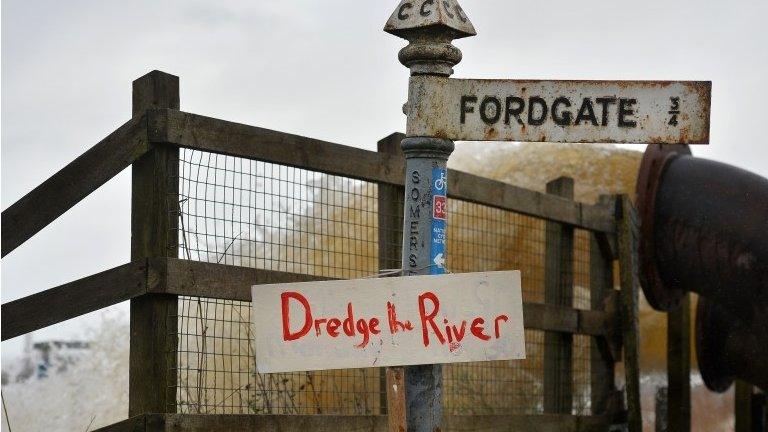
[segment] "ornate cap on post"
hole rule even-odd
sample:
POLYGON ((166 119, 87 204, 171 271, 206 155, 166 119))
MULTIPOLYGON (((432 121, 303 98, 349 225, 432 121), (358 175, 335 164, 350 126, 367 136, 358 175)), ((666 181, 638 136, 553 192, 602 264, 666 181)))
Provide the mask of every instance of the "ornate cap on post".
POLYGON ((453 72, 452 67, 460 62, 462 58, 461 50, 451 44, 452 40, 477 35, 474 27, 456 0, 402 0, 400 4, 390 18, 385 26, 384 31, 407 40, 411 43, 400 51, 399 56, 401 63, 410 69, 412 75, 431 75, 450 76, 453 72))

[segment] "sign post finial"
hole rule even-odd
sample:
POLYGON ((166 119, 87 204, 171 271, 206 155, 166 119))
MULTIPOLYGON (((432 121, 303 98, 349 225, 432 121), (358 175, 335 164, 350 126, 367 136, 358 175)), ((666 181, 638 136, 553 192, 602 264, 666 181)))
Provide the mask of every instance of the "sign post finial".
POLYGON ((399 61, 411 70, 411 75, 427 75, 450 76, 453 72, 453 66, 459 63, 462 58, 461 50, 451 44, 452 40, 477 35, 474 27, 461 7, 456 0, 402 0, 399 5, 385 25, 384 31, 409 41, 409 45, 402 49, 399 54, 399 61))

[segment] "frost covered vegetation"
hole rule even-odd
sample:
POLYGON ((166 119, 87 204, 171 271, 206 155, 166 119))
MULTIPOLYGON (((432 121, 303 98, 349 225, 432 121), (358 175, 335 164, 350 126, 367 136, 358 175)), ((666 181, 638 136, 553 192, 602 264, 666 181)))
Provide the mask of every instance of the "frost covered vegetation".
MULTIPOLYGON (((124 314, 103 314, 99 327, 86 329, 85 335, 90 341, 88 354, 80 356, 80 360, 60 372, 50 371, 47 378, 37 378, 35 374, 25 381, 16 383, 12 382, 2 387, 2 394, 7 410, 12 432, 39 431, 85 431, 108 425, 126 418, 128 413, 128 317, 124 314)), ((2 431, 9 429, 3 412, 2 431)), ((9 366, 4 360, 4 371, 9 366)))
MULTIPOLYGON (((209 154, 186 154, 191 162, 181 176, 188 178, 182 203, 181 256, 189 259, 342 278, 373 276, 379 268, 376 185, 329 176, 300 174, 264 165, 255 166, 262 176, 219 178, 222 172, 237 172, 233 158, 212 161, 209 154), (230 207, 204 207, 216 199, 230 202, 230 207), (209 219, 211 214, 238 220, 233 224, 209 219), (216 183, 232 185, 212 191, 205 186, 216 183), (243 208, 260 209, 243 215, 243 208), (233 193, 245 189, 249 194, 233 193)), ((370 414, 381 412, 380 373, 377 369, 267 375, 254 374, 249 304, 187 298, 180 300, 180 346, 177 396, 179 412, 205 413, 370 414)), ((127 317, 106 317, 101 327, 91 330, 91 354, 64 372, 45 378, 4 386, 3 390, 13 430, 88 430, 126 418, 127 413, 128 331, 127 317)), ((574 177, 576 200, 593 203, 600 194, 631 193, 642 154, 599 145, 459 143, 450 167, 542 192, 547 181, 562 176, 574 177)), ((543 221, 454 200, 450 204, 448 240, 449 267, 453 272, 522 269, 524 297, 529 301, 543 300, 543 267, 539 258, 543 252, 545 231, 543 221)), ((528 331, 528 361, 446 366, 445 371, 446 412, 454 414, 540 413, 542 334, 528 331)), ((652 431, 654 389, 665 381, 660 373, 665 366, 665 319, 643 304, 641 313, 643 386, 646 427, 652 431)), ((730 399, 707 394, 700 381, 694 381, 694 430, 729 430, 730 399)), ((574 372, 576 413, 588 412, 588 368, 580 367, 574 372)), ((576 305, 588 307, 588 274, 577 269, 574 275, 576 305)), ((575 241, 576 260, 585 265, 589 237, 578 232, 575 241)), ((586 360, 589 346, 587 338, 576 338, 573 356, 586 360)))

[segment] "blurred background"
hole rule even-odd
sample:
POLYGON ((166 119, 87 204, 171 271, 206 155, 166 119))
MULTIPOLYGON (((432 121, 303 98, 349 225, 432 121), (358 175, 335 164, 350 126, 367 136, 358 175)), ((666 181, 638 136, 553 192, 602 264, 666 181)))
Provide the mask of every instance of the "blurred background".
MULTIPOLYGON (((131 81, 155 68, 181 76, 181 110, 374 150, 379 139, 405 127, 401 107, 406 97, 408 72, 396 59, 404 42, 381 31, 397 2, 322 1, 294 0, 290 2, 206 1, 90 1, 6 0, 2 2, 2 130, 0 199, 3 210, 131 117, 131 81)), ((454 77, 490 78, 712 80, 711 145, 694 147, 694 155, 726 162, 768 177, 768 147, 764 146, 765 102, 768 98, 768 37, 762 26, 768 10, 765 0, 722 2, 650 0, 645 2, 462 0, 462 5, 478 31, 478 36, 456 42, 465 55, 454 77)), ((14 423, 45 421, 33 417, 34 407, 46 402, 50 419, 80 430, 127 417, 128 304, 124 304, 2 343, 3 395, 14 423), (47 343, 66 340, 60 374, 48 381, 36 380, 35 359, 47 343), (99 399, 79 406, 59 402, 85 389, 99 399), (55 384, 57 392, 42 391, 55 384)), ((3 303, 127 262, 130 250, 130 174, 128 169, 2 260, 1 295, 3 303)), ((576 199, 592 203, 599 193, 631 192, 643 146, 577 146, 459 143, 451 167, 539 190, 551 179, 566 174, 576 178, 576 199)), ((645 408, 651 420, 654 372, 665 370, 664 316, 643 305, 642 331, 645 408)), ((729 431, 729 397, 708 394, 694 376, 694 423, 729 431)))

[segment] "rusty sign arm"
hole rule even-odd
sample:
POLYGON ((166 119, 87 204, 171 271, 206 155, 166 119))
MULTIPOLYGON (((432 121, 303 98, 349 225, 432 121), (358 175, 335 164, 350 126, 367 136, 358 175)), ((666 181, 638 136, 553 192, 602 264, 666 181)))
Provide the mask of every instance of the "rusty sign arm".
POLYGON ((662 143, 709 144, 711 82, 683 81, 575 81, 456 79, 426 76, 412 76, 410 82, 409 91, 407 136, 431 136, 454 140, 592 143, 662 143))

